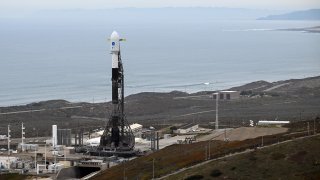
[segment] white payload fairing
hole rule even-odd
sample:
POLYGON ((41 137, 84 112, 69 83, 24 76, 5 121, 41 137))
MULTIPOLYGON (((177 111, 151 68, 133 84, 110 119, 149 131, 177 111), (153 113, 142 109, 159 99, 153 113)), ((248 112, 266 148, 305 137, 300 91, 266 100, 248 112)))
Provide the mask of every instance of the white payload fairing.
POLYGON ((111 44, 110 51, 111 49, 112 59, 112 69, 117 68, 119 68, 119 60, 120 44, 120 39, 119 34, 115 31, 113 31, 110 38, 111 44))

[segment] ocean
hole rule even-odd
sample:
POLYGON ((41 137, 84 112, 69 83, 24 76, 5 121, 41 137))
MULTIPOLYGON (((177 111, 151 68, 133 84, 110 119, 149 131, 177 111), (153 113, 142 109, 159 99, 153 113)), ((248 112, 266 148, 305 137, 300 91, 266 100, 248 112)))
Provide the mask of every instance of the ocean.
POLYGON ((69 22, 62 19, 51 21, 43 20, 0 19, 0 106, 19 105, 35 102, 54 99, 63 99, 73 102, 102 102, 111 100, 111 56, 109 51, 108 36, 115 30, 128 41, 121 43, 121 51, 125 74, 125 96, 141 92, 169 92, 175 90, 190 92, 225 89, 258 80, 275 81, 296 78, 302 78, 320 75, 320 33, 311 33, 288 31, 278 31, 278 29, 309 27, 320 25, 320 21, 276 21, 242 20, 224 20, 204 19, 197 21, 142 21, 121 23, 104 21, 73 21, 69 22))

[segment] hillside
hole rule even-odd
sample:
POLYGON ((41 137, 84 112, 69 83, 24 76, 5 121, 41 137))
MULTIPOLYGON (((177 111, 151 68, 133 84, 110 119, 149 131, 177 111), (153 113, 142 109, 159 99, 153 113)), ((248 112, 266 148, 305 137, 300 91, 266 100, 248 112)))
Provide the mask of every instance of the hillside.
POLYGON ((313 180, 320 179, 320 156, 319 152, 320 146, 320 136, 310 138, 295 140, 295 141, 266 148, 252 152, 215 161, 209 163, 195 168, 184 171, 176 175, 171 176, 165 179, 172 180, 184 179, 187 180, 214 179, 290 179, 306 179, 313 180))
POLYGON ((305 93, 309 93, 304 91, 309 90, 314 90, 314 93, 319 93, 320 85, 320 76, 315 76, 317 77, 311 77, 303 79, 293 79, 281 81, 272 82, 260 81, 253 82, 245 85, 231 88, 229 90, 245 91, 262 92, 287 93, 288 94, 289 93, 293 95, 305 95, 305 93))
POLYGON ((271 15, 264 17, 258 18, 258 20, 320 20, 320 9, 311 9, 309 10, 301 11, 297 11, 289 13, 277 15, 271 15))
MULTIPOLYGON (((263 143, 266 148, 256 149, 261 146, 261 137, 239 141, 232 141, 228 142, 215 140, 198 142, 190 144, 178 144, 172 145, 148 155, 134 159, 101 172, 94 177, 93 180, 112 179, 151 179, 153 162, 154 160, 155 176, 157 178, 162 177, 171 173, 203 163, 208 159, 213 159, 228 156, 217 161, 213 161, 208 164, 181 173, 167 179, 183 179, 194 175, 203 176, 205 180, 211 177, 207 175, 207 171, 201 171, 207 168, 209 174, 213 169, 217 169, 223 173, 231 171, 230 175, 231 179, 239 179, 239 177, 246 179, 259 179, 258 177, 270 178, 277 177, 271 174, 273 170, 277 170, 276 175, 281 171, 281 167, 289 166, 280 177, 284 177, 292 171, 298 174, 306 173, 309 178, 312 172, 320 172, 320 157, 318 150, 320 147, 320 137, 308 138, 287 143, 279 144, 278 143, 308 135, 305 132, 295 133, 300 130, 305 131, 307 127, 303 125, 307 122, 299 122, 288 125, 289 132, 273 135, 264 136, 263 143), (268 148, 272 144, 276 144, 275 146, 268 148), (304 129, 299 129, 296 127, 304 127, 304 129), (244 155, 235 154, 240 152, 244 155), (210 146, 210 151, 206 149, 210 146), (302 168, 300 164, 305 164, 302 168), (231 161, 232 157, 236 160, 231 161), (249 173, 253 172, 252 177, 249 173), (300 171, 296 171, 299 167, 300 171)), ((318 132, 320 128, 320 123, 318 119, 315 124, 318 132)), ((227 173, 226 176, 221 176, 221 178, 229 177, 227 173)), ((310 124, 314 121, 309 121, 310 124)))
MULTIPOLYGON (((220 123, 222 127, 229 126, 235 127, 248 124, 250 120, 258 121, 262 119, 275 120, 273 119, 296 121, 315 118, 320 112, 320 77, 314 77, 310 78, 289 80, 270 83, 265 81, 260 81, 237 87, 230 89, 242 91, 243 96, 239 100, 231 101, 221 101, 219 104, 220 123)), ((73 132, 81 128, 88 130, 103 127, 111 111, 111 103, 72 103, 62 100, 52 100, 20 106, 4 107, 0 107, 0 134, 6 134, 8 124, 12 126, 12 138, 21 137, 21 122, 25 123, 27 137, 44 136, 50 136, 51 132, 49 130, 53 124, 57 124, 59 128, 72 128, 73 132)), ((178 123, 195 122, 206 125, 215 119, 215 105, 211 96, 213 92, 208 91, 190 94, 183 92, 174 91, 167 93, 144 92, 128 96, 125 100, 125 111, 127 119, 131 123, 137 122, 147 126, 153 126, 170 125, 178 123)))

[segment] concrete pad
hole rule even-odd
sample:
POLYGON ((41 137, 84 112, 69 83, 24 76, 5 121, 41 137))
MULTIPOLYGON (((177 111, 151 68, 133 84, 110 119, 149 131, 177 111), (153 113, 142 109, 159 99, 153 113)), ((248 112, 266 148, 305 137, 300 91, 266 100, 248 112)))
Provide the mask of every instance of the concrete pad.
MULTIPOLYGON (((230 142, 231 141, 241 141, 247 139, 251 139, 262 136, 271 135, 287 132, 289 128, 277 127, 241 127, 239 128, 231 129, 226 129, 226 138, 228 138, 230 142)), ((225 138, 225 130, 223 129, 219 129, 218 131, 214 130, 212 134, 201 137, 197 139, 198 141, 215 140, 224 140, 225 138)))

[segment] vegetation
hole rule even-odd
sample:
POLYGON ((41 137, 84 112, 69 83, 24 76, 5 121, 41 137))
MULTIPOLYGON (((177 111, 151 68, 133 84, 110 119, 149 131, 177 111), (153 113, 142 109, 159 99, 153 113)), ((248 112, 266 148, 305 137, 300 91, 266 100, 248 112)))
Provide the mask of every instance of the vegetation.
POLYGON ((34 179, 37 178, 31 175, 24 175, 16 173, 9 173, 7 174, 0 174, 0 180, 21 180, 30 179, 34 179))
POLYGON ((273 160, 277 160, 284 159, 286 156, 287 155, 277 152, 271 154, 271 159, 273 160))
POLYGON ((203 176, 201 175, 194 175, 190 176, 184 179, 187 180, 199 180, 203 179, 203 176))
POLYGON ((222 173, 219 169, 213 169, 210 174, 211 177, 218 177, 223 174, 222 173))
MULTIPOLYGON (((167 147, 159 151, 146 156, 134 159, 118 166, 113 167, 97 175, 94 179, 123 179, 124 174, 129 179, 152 179, 153 159, 155 160, 155 177, 160 177, 183 168, 189 167, 204 161, 208 157, 206 154, 209 143, 208 141, 204 141, 191 144, 178 144, 167 147)), ((241 141, 224 142, 222 141, 211 141, 210 148, 210 157, 213 158, 221 157, 236 152, 241 152, 247 149, 257 149, 257 147, 261 146, 261 139, 259 136, 258 138, 241 141)), ((303 160, 299 159, 298 160, 294 154, 287 154, 287 151, 268 152, 262 160, 258 150, 245 155, 245 163, 254 167, 255 167, 259 164, 259 168, 268 167, 268 165, 262 164, 263 167, 260 167, 261 161, 274 161, 282 162, 287 157, 291 157, 292 161, 299 162, 303 162, 303 160)), ((306 136, 307 133, 290 134, 285 133, 276 135, 264 136, 263 142, 265 146, 287 140, 290 140, 297 137, 306 136)), ((232 164, 227 167, 218 167, 210 168, 209 173, 205 174, 200 174, 197 171, 192 174, 184 175, 183 178, 190 177, 187 175, 202 175, 205 177, 212 177, 210 174, 213 169, 220 170, 220 174, 217 170, 213 174, 221 176, 226 174, 225 169, 234 172, 239 173, 239 171, 247 171, 242 167, 246 167, 238 164, 232 164)), ((269 176, 269 171, 265 171, 266 177, 269 176)), ((297 156, 300 156, 304 153, 300 152, 297 156)), ((225 159, 228 163, 223 164, 229 164, 229 160, 225 159)), ((305 154, 309 156, 309 153, 305 154)))
POLYGON ((211 178, 220 179, 320 179, 320 156, 319 152, 320 146, 320 136, 315 136, 297 140, 257 150, 253 153, 248 153, 230 157, 224 160, 217 160, 201 166, 181 172, 166 179, 172 180, 183 179, 187 173, 190 176, 195 175, 202 175, 206 179, 213 179, 211 178), (251 160, 253 156, 256 160, 251 160))

